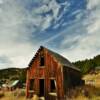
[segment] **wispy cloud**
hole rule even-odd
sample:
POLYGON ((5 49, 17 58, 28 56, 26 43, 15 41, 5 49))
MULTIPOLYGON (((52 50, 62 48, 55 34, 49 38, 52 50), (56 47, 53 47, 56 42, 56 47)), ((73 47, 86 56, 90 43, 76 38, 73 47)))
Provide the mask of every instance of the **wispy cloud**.
MULTIPOLYGON (((3 61, 1 62, 3 63, 0 62, 1 65, 2 63, 2 65, 1 68, 8 67, 26 67, 29 60, 32 56, 31 55, 34 50, 33 49, 33 45, 35 45, 31 43, 30 40, 29 40, 32 34, 32 31, 34 31, 34 28, 27 27, 27 25, 32 25, 30 20, 32 20, 32 19, 29 14, 27 17, 27 12, 25 12, 25 10, 19 3, 14 0, 5 0, 0 6, 1 11, 0 14, 0 61, 3 61)), ((34 47, 35 49, 35 46, 34 47)))
MULTIPOLYGON (((83 26, 79 26, 75 29, 77 30, 76 32, 77 34, 76 36, 72 36, 68 37, 66 36, 63 41, 63 46, 62 44, 61 48, 64 48, 62 52, 61 53, 65 56, 66 56, 73 61, 84 59, 88 57, 89 57, 89 58, 94 56, 98 54, 100 54, 100 38, 99 40, 100 34, 100 16, 99 18, 100 14, 100 1, 98 0, 89 0, 87 6, 86 12, 87 12, 85 16, 86 16, 84 20, 82 21, 81 19, 80 22, 82 22, 83 26), (69 49, 65 48, 65 47, 70 44, 69 49), (79 35, 78 37, 78 34, 81 34, 82 32, 83 34, 84 35, 79 35), (77 33, 78 30, 79 32, 80 33, 77 33), (86 33, 83 33, 84 31, 86 33), (84 24, 85 23, 87 24, 84 24)), ((70 32, 75 32, 75 30, 73 31, 70 30, 70 32)), ((71 27, 74 25, 69 26, 71 27)), ((77 24, 76 25, 77 27, 77 24)))
POLYGON ((87 9, 94 9, 98 7, 99 7, 100 1, 100 0, 88 0, 87 9))
POLYGON ((94 0, 96 1, 89 0, 86 6, 88 7, 84 10, 79 9, 73 12, 70 16, 74 15, 76 16, 75 20, 71 21, 70 22, 65 24, 67 26, 66 29, 65 29, 59 33, 44 41, 45 44, 49 45, 51 41, 55 41, 56 39, 62 37, 60 36, 64 37, 58 47, 60 49, 56 49, 59 53, 73 61, 79 60, 92 57, 100 53, 100 38, 99 40, 100 34, 100 16, 99 18, 100 14, 100 1, 98 0, 94 0))
MULTIPOLYGON (((32 12, 28 11, 27 7, 23 6, 29 4, 22 4, 21 1, 11 0, 3 0, 5 1, 0 0, 0 60, 1 68, 8 67, 26 67, 28 64, 30 60, 33 56, 33 55, 37 49, 41 44, 39 44, 37 39, 32 39, 32 37, 36 36, 37 33, 35 32, 38 30, 43 31, 48 28, 51 24, 51 22, 54 18, 56 19, 59 10, 59 6, 55 0, 48 1, 46 0, 40 1, 44 4, 41 6, 41 4, 38 8, 32 7, 32 12), (51 10, 53 11, 53 15, 46 15, 44 18, 41 14, 49 11, 51 10), (37 42, 37 46, 36 44, 37 42), (5 56, 5 60, 4 58, 5 56)), ((38 3, 40 2, 35 1, 38 3)), ((30 0, 29 2, 31 2, 30 0)), ((31 6, 30 4, 29 6, 31 6)))
POLYGON ((59 13, 60 5, 55 1, 57 0, 51 0, 47 2, 43 2, 45 3, 41 6, 37 8, 37 7, 33 9, 32 13, 33 12, 34 21, 36 21, 36 23, 33 23, 37 25, 38 22, 39 24, 38 25, 39 29, 42 29, 39 31, 42 31, 48 28, 49 26, 50 28, 50 24, 51 25, 53 20, 56 20, 59 13), (45 14, 49 12, 49 11, 53 12, 51 13, 53 14, 45 14), (44 14, 46 16, 40 16, 44 14))

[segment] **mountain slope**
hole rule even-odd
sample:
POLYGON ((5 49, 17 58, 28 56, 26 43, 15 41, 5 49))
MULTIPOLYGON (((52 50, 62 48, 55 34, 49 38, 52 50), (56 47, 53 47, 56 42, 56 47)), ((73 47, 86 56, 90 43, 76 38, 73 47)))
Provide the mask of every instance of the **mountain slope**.
POLYGON ((23 81, 24 82, 25 82, 26 76, 26 69, 14 68, 7 68, 9 69, 4 69, 0 70, 0 80, 6 80, 7 79, 12 80, 19 79, 23 81))
POLYGON ((84 74, 90 71, 90 70, 94 70, 96 67, 100 67, 100 55, 95 56, 93 59, 86 59, 82 61, 78 61, 73 63, 76 67, 80 68, 82 73, 84 74))

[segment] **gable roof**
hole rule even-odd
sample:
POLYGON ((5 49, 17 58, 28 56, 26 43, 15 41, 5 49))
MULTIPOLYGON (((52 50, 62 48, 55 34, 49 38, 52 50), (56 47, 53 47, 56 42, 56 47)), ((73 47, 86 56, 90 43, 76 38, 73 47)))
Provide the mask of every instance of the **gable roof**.
POLYGON ((60 62, 63 67, 67 67, 80 71, 80 69, 76 67, 67 59, 61 55, 46 48, 51 55, 53 55, 56 60, 60 62))
POLYGON ((78 71, 80 71, 80 69, 76 67, 67 59, 59 54, 48 49, 42 46, 41 45, 39 49, 29 64, 29 67, 31 65, 35 58, 38 52, 42 49, 46 49, 48 52, 49 53, 59 62, 60 62, 60 64, 64 67, 68 67, 78 71))

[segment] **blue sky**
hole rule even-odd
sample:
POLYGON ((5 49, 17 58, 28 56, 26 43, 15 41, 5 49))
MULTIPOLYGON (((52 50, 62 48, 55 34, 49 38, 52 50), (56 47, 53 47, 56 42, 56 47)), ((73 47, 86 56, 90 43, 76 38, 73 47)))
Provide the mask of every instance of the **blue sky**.
POLYGON ((52 50, 57 52, 67 58, 71 61, 75 61, 93 57, 94 56, 98 54, 100 54, 100 24, 100 0, 0 0, 0 68, 17 67, 27 67, 28 64, 34 55, 37 49, 42 45, 52 50))

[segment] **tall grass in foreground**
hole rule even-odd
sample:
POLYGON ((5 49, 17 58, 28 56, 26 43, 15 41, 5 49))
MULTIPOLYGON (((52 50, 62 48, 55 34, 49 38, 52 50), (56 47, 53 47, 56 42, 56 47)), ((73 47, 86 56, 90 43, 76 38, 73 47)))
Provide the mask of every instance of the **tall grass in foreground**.
POLYGON ((97 88, 93 86, 87 85, 81 87, 77 87, 73 89, 72 89, 68 92, 66 96, 66 100, 100 100, 100 88, 97 88))
MULTIPOLYGON (((93 86, 85 85, 86 86, 78 87, 77 87, 68 91, 66 95, 66 100, 100 100, 100 88, 97 88, 93 86)), ((25 94, 25 90, 17 89, 19 90, 11 91, 4 91, 6 92, 0 91, 0 100, 40 100, 38 96, 36 95, 35 94, 33 98, 26 99, 25 94)))

